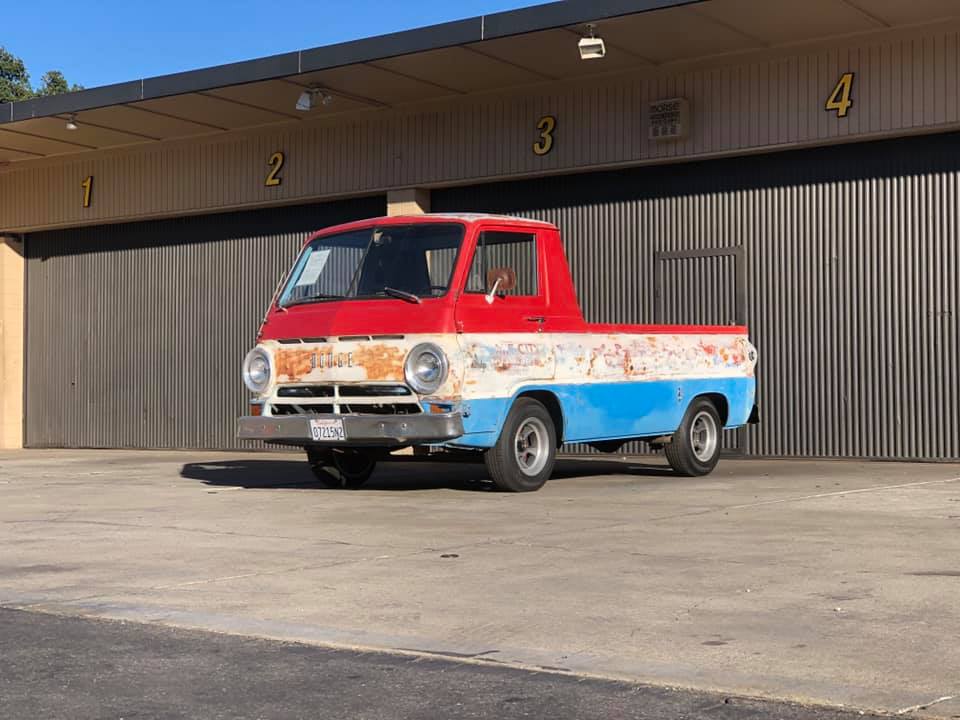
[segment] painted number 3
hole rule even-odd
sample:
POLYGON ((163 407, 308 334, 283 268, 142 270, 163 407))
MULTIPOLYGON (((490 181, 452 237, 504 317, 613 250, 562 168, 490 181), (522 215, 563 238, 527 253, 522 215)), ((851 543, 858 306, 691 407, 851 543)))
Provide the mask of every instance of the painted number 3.
POLYGON ((553 134, 556 128, 556 117, 549 115, 541 118, 538 122, 536 127, 539 132, 539 138, 533 145, 533 151, 535 155, 542 156, 546 155, 552 150, 554 143, 554 139, 553 134))
POLYGON ((279 174, 284 164, 285 157, 283 152, 274 152, 267 163, 272 168, 266 177, 265 182, 265 187, 273 187, 280 186, 282 182, 282 178, 279 174))
POLYGON ((842 75, 837 85, 828 99, 825 106, 825 111, 836 111, 838 117, 843 118, 847 116, 850 108, 853 104, 851 96, 854 80, 854 73, 849 72, 842 75))

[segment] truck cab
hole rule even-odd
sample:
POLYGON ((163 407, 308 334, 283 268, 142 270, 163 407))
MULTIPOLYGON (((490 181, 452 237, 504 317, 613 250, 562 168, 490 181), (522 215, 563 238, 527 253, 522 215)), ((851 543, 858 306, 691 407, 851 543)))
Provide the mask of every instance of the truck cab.
POLYGON ((238 437, 303 448, 318 479, 329 485, 355 488, 367 480, 378 462, 400 448, 416 447, 419 454, 471 453, 484 459, 493 481, 504 490, 525 491, 539 489, 551 474, 557 450, 564 442, 588 443, 602 450, 616 449, 629 440, 642 439, 664 449, 673 468, 686 476, 710 473, 719 458, 721 430, 741 426, 754 415, 756 353, 743 327, 611 325, 588 324, 580 311, 557 226, 542 222, 490 215, 450 214, 372 219, 331 228, 311 236, 272 300, 253 348, 243 362, 243 379, 252 394, 250 414, 239 419, 238 437))

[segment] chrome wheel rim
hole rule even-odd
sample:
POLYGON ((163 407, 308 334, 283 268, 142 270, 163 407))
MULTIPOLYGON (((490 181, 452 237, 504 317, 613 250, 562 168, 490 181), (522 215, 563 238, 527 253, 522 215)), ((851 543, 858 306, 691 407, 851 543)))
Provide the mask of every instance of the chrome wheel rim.
POLYGON ((701 411, 694 418, 690 430, 690 444, 694 455, 700 462, 709 462, 713 457, 717 448, 719 437, 719 432, 714 417, 706 411, 701 411))
POLYGON ((537 418, 529 418, 520 424, 515 437, 514 448, 517 465, 523 474, 530 477, 538 475, 546 466, 549 456, 549 436, 545 424, 537 418))

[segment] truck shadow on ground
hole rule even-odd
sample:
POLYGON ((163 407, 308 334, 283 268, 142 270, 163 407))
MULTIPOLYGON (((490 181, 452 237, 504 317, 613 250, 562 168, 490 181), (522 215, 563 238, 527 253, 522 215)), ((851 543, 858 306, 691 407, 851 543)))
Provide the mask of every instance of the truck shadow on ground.
MULTIPOLYGON (((329 489, 316 480, 305 461, 273 459, 252 459, 231 461, 186 463, 180 470, 181 477, 200 481, 210 487, 240 487, 248 489, 329 489)), ((482 462, 460 462, 454 463, 402 460, 380 464, 372 477, 360 491, 417 491, 447 489, 476 492, 495 491, 482 462)), ((598 476, 645 476, 653 478, 669 477, 672 473, 668 467, 655 464, 649 460, 633 461, 582 460, 558 460, 551 482, 598 476)))

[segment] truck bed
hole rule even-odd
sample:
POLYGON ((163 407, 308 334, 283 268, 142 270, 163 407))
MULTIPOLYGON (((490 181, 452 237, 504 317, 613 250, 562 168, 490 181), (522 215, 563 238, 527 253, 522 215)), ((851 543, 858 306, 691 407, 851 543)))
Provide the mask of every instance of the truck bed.
POLYGON ((584 332, 600 334, 626 334, 649 335, 657 334, 674 335, 692 334, 719 335, 723 334, 746 335, 748 331, 747 326, 723 325, 678 325, 646 324, 642 325, 626 324, 586 323, 584 332))

